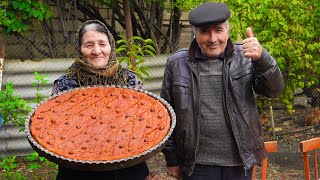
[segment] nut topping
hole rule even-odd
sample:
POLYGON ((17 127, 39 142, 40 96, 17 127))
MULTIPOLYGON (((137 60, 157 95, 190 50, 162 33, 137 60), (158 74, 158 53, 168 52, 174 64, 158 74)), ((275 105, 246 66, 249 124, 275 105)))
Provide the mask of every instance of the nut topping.
POLYGON ((143 117, 139 117, 139 121, 143 121, 145 119, 143 117))

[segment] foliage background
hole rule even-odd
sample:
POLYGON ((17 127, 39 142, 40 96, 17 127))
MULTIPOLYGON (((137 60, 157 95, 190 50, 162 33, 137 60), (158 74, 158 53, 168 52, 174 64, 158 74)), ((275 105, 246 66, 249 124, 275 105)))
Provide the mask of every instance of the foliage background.
MULTIPOLYGON (((231 38, 235 41, 241 41, 245 36, 245 29, 250 26, 253 30, 254 34, 258 39, 260 43, 265 47, 276 60, 284 76, 286 87, 285 91, 279 101, 283 103, 290 112, 294 112, 292 105, 294 99, 294 95, 298 88, 303 89, 319 85, 320 69, 320 1, 315 0, 311 1, 307 0, 295 0, 291 1, 285 0, 265 0, 261 1, 253 0, 223 0, 229 7, 231 11, 231 18, 229 19, 231 26, 231 38)), ((195 1, 178 1, 177 4, 184 10, 189 10, 199 4, 206 1, 197 0, 195 1)))
POLYGON ((33 20, 38 20, 43 21, 41 20, 47 19, 51 16, 51 12, 49 8, 48 4, 44 3, 40 0, 39 1, 29 0, 19 0, 15 1, 9 0, 3 0, 0 4, 0 27, 2 27, 4 32, 9 33, 28 31, 28 26, 30 26, 33 24, 33 20))

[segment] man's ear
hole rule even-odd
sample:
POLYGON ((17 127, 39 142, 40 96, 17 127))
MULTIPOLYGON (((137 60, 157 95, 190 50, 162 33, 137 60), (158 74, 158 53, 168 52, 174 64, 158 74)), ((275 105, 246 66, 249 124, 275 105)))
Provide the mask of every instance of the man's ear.
POLYGON ((230 37, 230 33, 231 27, 229 24, 229 27, 227 31, 229 37, 230 37))

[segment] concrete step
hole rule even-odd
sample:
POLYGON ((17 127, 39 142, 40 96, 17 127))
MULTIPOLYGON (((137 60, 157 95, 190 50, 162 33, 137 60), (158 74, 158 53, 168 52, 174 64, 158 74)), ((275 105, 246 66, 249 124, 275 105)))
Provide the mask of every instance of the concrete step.
MULTIPOLYGON (((27 73, 40 72, 44 73, 51 72, 63 72, 74 62, 74 58, 70 58, 66 59, 45 59, 40 61, 36 61, 28 60, 22 61, 18 59, 15 59, 5 60, 4 65, 4 73, 27 73)), ((161 66, 165 67, 164 66, 166 62, 168 55, 158 55, 154 57, 150 56, 146 56, 145 58, 146 62, 143 64, 151 68, 161 66)))
MULTIPOLYGON (((30 73, 20 73, 19 74, 15 73, 5 74, 4 78, 3 79, 3 86, 7 83, 12 82, 14 85, 14 87, 25 86, 31 86, 33 82, 36 82, 34 73, 30 73)), ((150 78, 146 77, 145 80, 145 82, 147 82, 161 79, 162 81, 163 77, 164 71, 163 67, 153 67, 155 68, 149 70, 150 78)), ((46 81, 47 80, 48 80, 47 85, 48 87, 48 85, 52 87, 55 80, 64 74, 64 72, 51 72, 49 73, 38 73, 43 76, 46 75, 47 75, 46 81)))
POLYGON ((25 132, 21 131, 20 131, 22 127, 17 127, 13 124, 9 124, 4 126, 0 129, 0 158, 7 156, 18 154, 21 155, 26 155, 31 154, 33 150, 27 139, 27 136, 25 132))
MULTIPOLYGON (((11 82, 13 83, 15 87, 22 86, 32 86, 32 83, 35 82, 35 77, 34 72, 25 72, 21 73, 8 73, 4 74, 3 81, 3 85, 5 85, 7 83, 11 82)), ((43 73, 45 72, 38 73, 42 76, 47 75, 46 81, 47 80, 48 80, 47 85, 53 86, 53 82, 62 75, 64 74, 64 72, 60 72, 56 71, 58 72, 51 72, 43 73)))
POLYGON ((0 140, 3 139, 8 138, 6 139, 10 138, 14 139, 19 138, 23 138, 25 137, 26 139, 26 133, 23 131, 20 130, 25 127, 18 127, 12 124, 8 124, 10 125, 5 125, 0 131, 0 140))
POLYGON ((159 95, 161 86, 162 85, 162 81, 154 81, 150 82, 144 84, 145 89, 154 93, 158 95, 159 95))
POLYGON ((5 60, 4 65, 4 75, 8 73, 15 73, 19 74, 39 72, 43 73, 52 72, 63 72, 73 63, 74 59, 45 59, 41 61, 34 61, 28 60, 22 61, 18 59, 11 59, 9 60, 5 60))

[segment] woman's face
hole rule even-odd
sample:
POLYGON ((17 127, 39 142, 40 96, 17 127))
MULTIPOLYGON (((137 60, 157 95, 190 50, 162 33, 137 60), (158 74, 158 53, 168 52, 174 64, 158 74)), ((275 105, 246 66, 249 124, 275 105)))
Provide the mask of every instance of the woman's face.
POLYGON ((96 67, 102 67, 108 64, 109 57, 111 52, 111 48, 107 35, 104 33, 99 32, 94 30, 90 30, 86 32, 85 32, 82 37, 81 52, 83 56, 88 62, 90 64, 96 67))

